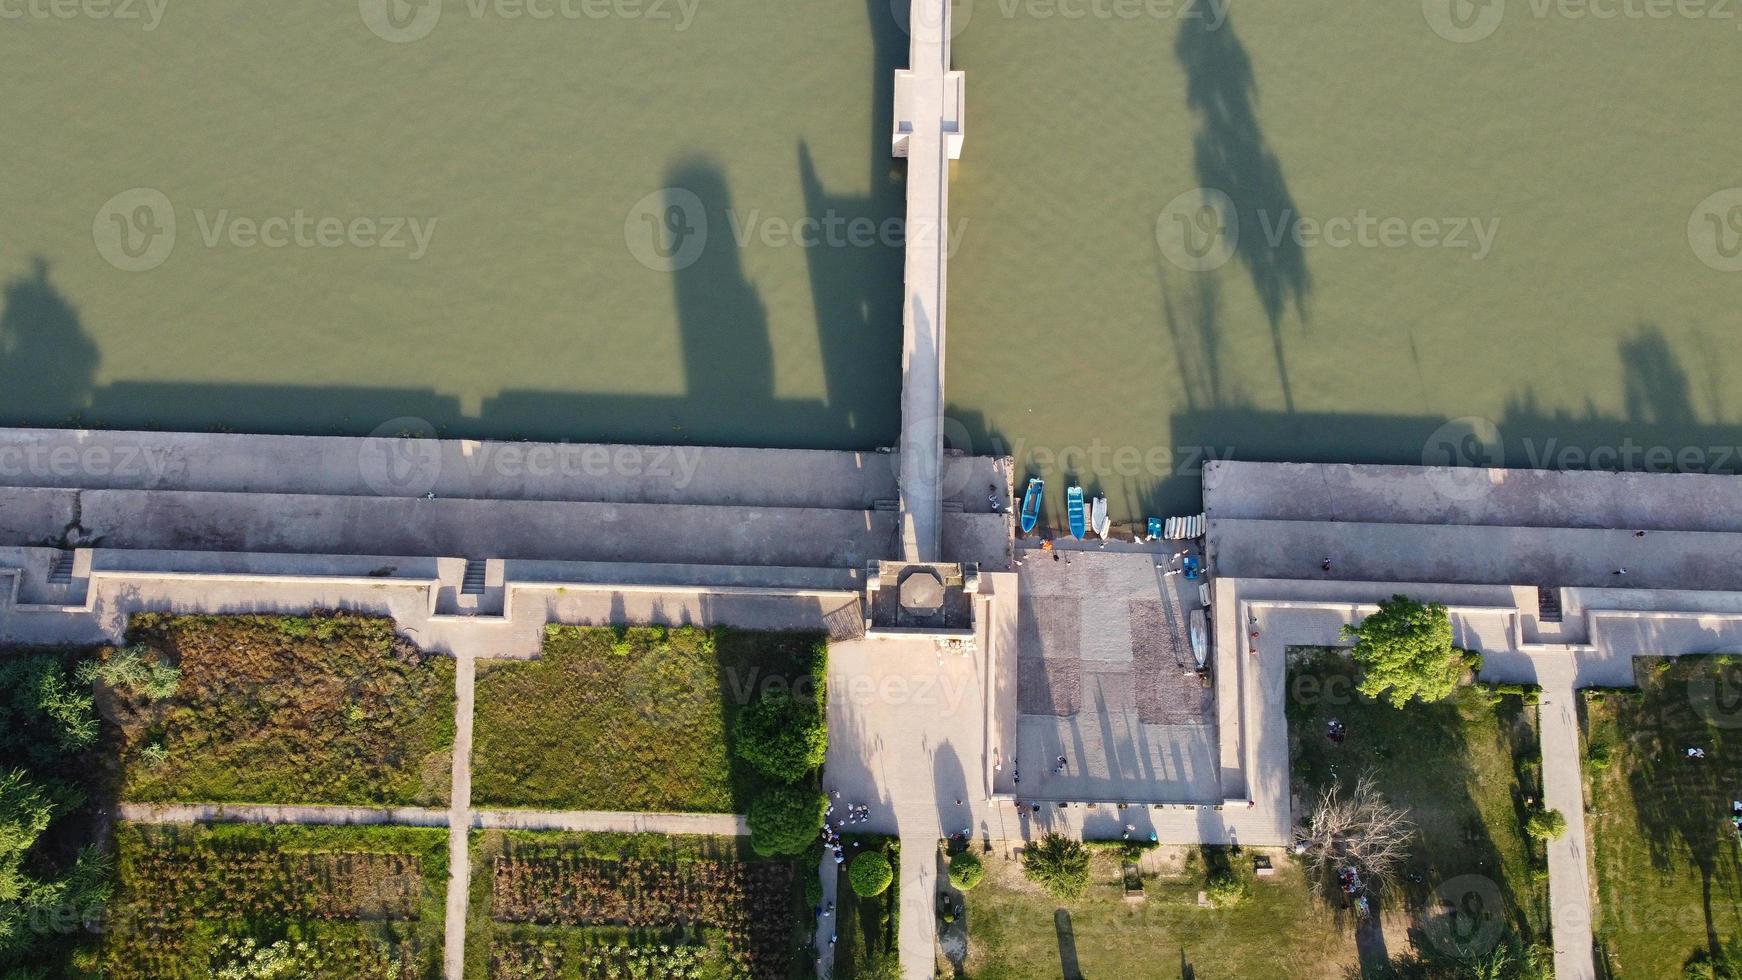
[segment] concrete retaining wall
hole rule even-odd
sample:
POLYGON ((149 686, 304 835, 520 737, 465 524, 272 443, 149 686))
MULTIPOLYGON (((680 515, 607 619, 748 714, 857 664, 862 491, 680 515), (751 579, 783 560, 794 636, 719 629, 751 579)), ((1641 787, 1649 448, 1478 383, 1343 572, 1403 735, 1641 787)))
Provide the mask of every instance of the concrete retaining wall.
POLYGON ((1534 470, 1213 461, 1206 464, 1203 482, 1207 514, 1216 519, 1256 519, 1361 522, 1742 532, 1742 477, 1721 475, 1543 471, 1534 470))

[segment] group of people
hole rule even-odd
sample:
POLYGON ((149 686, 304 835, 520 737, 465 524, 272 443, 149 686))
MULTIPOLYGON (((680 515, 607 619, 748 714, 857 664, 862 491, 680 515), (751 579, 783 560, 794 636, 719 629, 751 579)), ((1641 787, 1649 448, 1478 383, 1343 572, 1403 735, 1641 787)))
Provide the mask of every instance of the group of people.
MULTIPOLYGON (((841 804, 846 814, 837 820, 836 815, 837 804, 840 799, 840 792, 834 791, 825 811, 825 822, 821 832, 825 846, 832 851, 837 866, 845 863, 844 849, 840 835, 840 829, 852 824, 863 822, 869 819, 869 805, 854 803, 841 804)), ((855 842, 855 847, 860 846, 855 842)))
MULTIPOLYGON (((1055 776, 1067 774, 1069 767, 1068 758, 1062 754, 1056 757, 1052 772, 1055 776)), ((1019 758, 1012 758, 1012 780, 1015 785, 1020 785, 1021 779, 1019 758)), ((1000 762, 995 765, 995 770, 1001 772, 1003 767, 1000 762)))

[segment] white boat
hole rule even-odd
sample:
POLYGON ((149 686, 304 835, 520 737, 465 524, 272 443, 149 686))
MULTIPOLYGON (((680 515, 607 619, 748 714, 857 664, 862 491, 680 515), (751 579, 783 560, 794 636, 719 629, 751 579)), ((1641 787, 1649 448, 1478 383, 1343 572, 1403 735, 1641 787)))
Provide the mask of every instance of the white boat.
POLYGON ((1206 618, 1202 609, 1193 609, 1189 616, 1189 632, 1191 647, 1200 672, 1206 668, 1208 651, 1206 618))
POLYGON ((1107 511, 1107 502, 1104 495, 1097 494, 1094 498, 1091 505, 1090 523, 1091 529, 1105 541, 1108 537, 1110 523, 1107 511))

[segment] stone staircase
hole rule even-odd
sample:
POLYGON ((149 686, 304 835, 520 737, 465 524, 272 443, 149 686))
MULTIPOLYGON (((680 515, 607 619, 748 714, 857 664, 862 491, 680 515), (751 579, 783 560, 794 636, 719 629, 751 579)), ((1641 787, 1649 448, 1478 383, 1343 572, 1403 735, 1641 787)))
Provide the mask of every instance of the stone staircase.
MULTIPOLYGON (((26 467, 0 474, 0 547, 40 547, 77 529, 78 538, 108 552, 366 556, 440 559, 480 555, 513 563, 562 563, 592 570, 619 565, 665 581, 693 569, 720 569, 697 579, 773 588, 785 583, 834 582, 898 551, 898 454, 854 452, 89 431, 0 428, 0 450, 16 449, 26 460, 101 452, 104 459, 130 462, 43 474, 26 467)), ((988 513, 984 495, 963 492, 944 516, 945 540, 962 553, 946 556, 996 569, 1008 564, 1008 537, 988 513)), ((946 479, 952 488, 1007 484, 1008 460, 979 457, 946 458, 946 479)), ((487 581, 484 561, 476 558, 448 583, 452 602, 487 607, 503 580, 487 581)), ((76 584, 69 559, 57 562, 50 587, 76 584)))
POLYGON ((477 596, 482 596, 486 592, 487 565, 486 561, 477 559, 467 559, 460 591, 462 595, 477 596))

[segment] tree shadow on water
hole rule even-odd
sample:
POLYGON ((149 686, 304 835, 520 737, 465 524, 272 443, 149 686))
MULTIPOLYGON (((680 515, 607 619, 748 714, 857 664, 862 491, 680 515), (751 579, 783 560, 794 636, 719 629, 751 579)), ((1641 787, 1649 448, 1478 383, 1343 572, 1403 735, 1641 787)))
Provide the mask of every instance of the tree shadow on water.
POLYGON ((1291 308, 1304 324, 1311 283, 1303 250, 1292 233, 1299 216, 1277 157, 1270 149, 1258 123, 1256 80, 1249 55, 1235 34, 1231 20, 1213 27, 1207 18, 1182 18, 1174 52, 1187 76, 1187 102, 1200 124, 1194 139, 1195 172, 1200 186, 1225 192, 1235 208, 1238 224, 1235 254, 1245 266, 1268 318, 1285 404, 1292 410, 1293 400, 1286 369, 1281 330, 1282 316, 1291 308))
POLYGON ((35 257, 30 273, 7 282, 0 297, 0 415, 10 422, 43 425, 63 424, 83 411, 88 401, 101 355, 84 330, 78 312, 50 280, 47 260, 35 257))
POLYGON ((1644 322, 1618 344, 1618 352, 1623 368, 1625 412, 1628 418, 1636 421, 1664 424, 1692 424, 1695 420, 1690 380, 1679 358, 1672 349, 1662 329, 1653 323, 1644 322))

